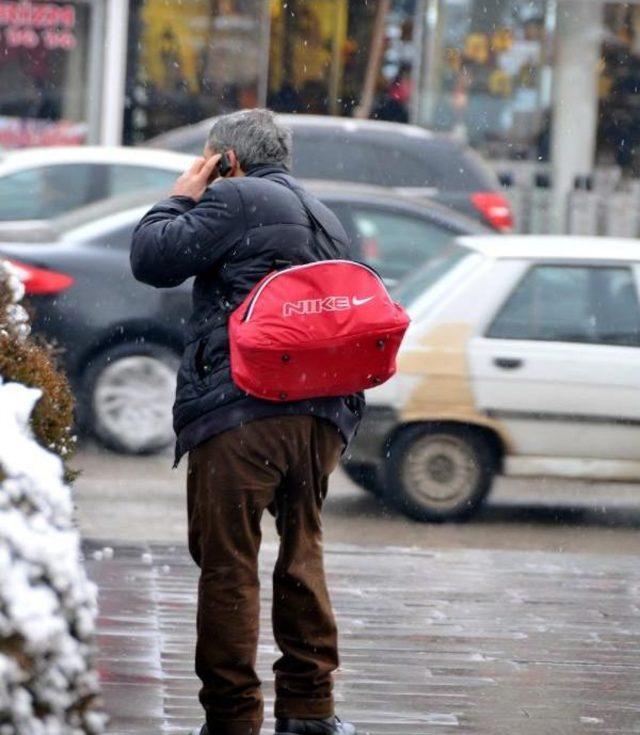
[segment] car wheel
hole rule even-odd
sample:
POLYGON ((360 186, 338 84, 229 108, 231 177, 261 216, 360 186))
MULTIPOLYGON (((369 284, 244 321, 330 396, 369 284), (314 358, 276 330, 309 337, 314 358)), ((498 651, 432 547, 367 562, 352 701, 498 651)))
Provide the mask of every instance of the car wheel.
POLYGON ((385 489, 386 499, 410 517, 420 521, 442 522, 469 518, 479 507, 489 492, 496 469, 496 458, 491 446, 481 433, 470 428, 453 426, 424 425, 405 430, 391 444, 387 470, 385 489))
POLYGON ((343 462, 342 466, 345 473, 352 481, 366 491, 371 493, 376 496, 380 495, 382 490, 379 476, 375 466, 356 462, 343 462))
POLYGON ((158 452, 168 447, 175 440, 172 424, 172 412, 179 359, 173 351, 162 346, 150 344, 123 344, 108 350, 93 360, 83 379, 83 407, 88 428, 99 441, 110 449, 127 454, 145 454, 158 452))

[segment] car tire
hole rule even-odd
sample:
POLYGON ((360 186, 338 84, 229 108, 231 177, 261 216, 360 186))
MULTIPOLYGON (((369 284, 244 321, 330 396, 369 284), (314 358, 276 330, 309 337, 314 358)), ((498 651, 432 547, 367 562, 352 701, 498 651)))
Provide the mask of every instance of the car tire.
POLYGON ((382 486, 377 469, 374 465, 355 462, 343 462, 342 467, 346 475, 356 484, 364 490, 376 496, 382 495, 382 486))
POLYGON ((496 454, 491 444, 480 431, 464 426, 431 424, 412 427, 403 431, 392 441, 386 469, 385 498, 390 505, 394 506, 413 519, 424 522, 460 521, 470 518, 478 509, 489 492, 497 467, 496 454))
POLYGON ((111 348, 93 358, 83 377, 82 383, 80 412, 83 418, 82 423, 99 442, 108 448, 123 454, 152 454, 162 451, 172 444, 175 439, 172 426, 172 410, 179 359, 174 351, 158 344, 142 343, 126 343, 111 348))

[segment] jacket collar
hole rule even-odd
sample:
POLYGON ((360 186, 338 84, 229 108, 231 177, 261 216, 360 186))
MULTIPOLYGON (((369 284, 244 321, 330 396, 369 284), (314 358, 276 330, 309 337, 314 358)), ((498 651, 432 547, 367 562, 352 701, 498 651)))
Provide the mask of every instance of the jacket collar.
POLYGON ((276 174, 290 175, 290 172, 283 166, 272 164, 258 164, 249 168, 245 173, 246 176, 259 177, 265 177, 276 174))

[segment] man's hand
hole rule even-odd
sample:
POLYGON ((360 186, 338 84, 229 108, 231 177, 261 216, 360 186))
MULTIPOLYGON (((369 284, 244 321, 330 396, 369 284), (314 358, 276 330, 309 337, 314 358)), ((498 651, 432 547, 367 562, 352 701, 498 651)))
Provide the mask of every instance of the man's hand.
POLYGON ((193 165, 178 178, 171 192, 171 196, 184 196, 192 198, 197 202, 201 199, 209 183, 211 183, 214 171, 222 155, 216 154, 206 159, 202 157, 197 158, 193 165))

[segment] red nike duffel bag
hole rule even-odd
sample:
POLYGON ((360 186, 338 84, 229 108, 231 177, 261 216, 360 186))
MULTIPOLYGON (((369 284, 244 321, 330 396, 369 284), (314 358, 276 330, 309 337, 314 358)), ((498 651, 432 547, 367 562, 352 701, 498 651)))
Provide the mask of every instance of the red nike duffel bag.
POLYGON ((273 401, 289 401, 328 396, 344 396, 384 383, 396 372, 396 355, 410 319, 401 306, 391 299, 381 278, 369 266, 344 260, 328 260, 297 266, 271 273, 256 285, 240 307, 231 315, 229 328, 232 376, 235 384, 250 395, 273 401))

